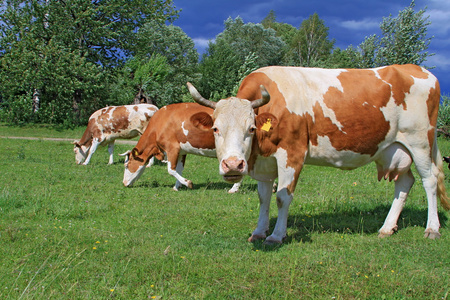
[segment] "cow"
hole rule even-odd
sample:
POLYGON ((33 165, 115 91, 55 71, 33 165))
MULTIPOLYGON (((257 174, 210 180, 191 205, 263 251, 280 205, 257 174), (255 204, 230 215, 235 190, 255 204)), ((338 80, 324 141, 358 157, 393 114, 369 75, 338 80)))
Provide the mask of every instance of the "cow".
POLYGON ((395 180, 395 197, 386 219, 379 232, 380 237, 391 236, 397 229, 397 221, 414 180, 410 167, 414 161, 427 196, 428 204, 428 218, 425 236, 432 239, 440 237, 437 204, 437 196, 445 210, 450 208, 445 188, 442 162, 436 140, 436 126, 440 96, 440 88, 436 77, 426 70, 416 65, 395 65, 370 69, 330 69, 274 66, 261 68, 248 75, 242 82, 235 97, 213 102, 202 97, 192 84, 188 83, 189 91, 196 102, 215 109, 211 118, 201 113, 191 117, 193 124, 213 129, 220 173, 226 181, 235 182, 247 174, 258 180, 258 193, 260 201, 260 211, 257 226, 248 240, 252 242, 261 239, 267 244, 281 243, 286 236, 288 211, 303 164, 334 167, 348 171, 375 161, 379 179, 395 180), (269 209, 271 194, 271 183, 278 176, 278 187, 276 195, 278 214, 276 225, 271 235, 266 237, 269 226, 269 209))
MULTIPOLYGON (((123 181, 124 186, 130 187, 143 173, 147 162, 155 157, 160 160, 167 158, 167 165, 168 173, 176 178, 176 183, 173 188, 176 192, 183 185, 189 188, 193 187, 192 181, 182 177, 182 172, 184 168, 186 156, 188 154, 192 154, 209 157, 216 157, 213 133, 211 129, 200 129, 190 123, 189 119, 192 114, 203 113, 209 116, 214 110, 195 103, 178 103, 165 106, 155 113, 149 123, 149 125, 133 149, 121 155, 125 155, 125 167, 123 181)), ((235 183, 228 192, 233 193, 238 192, 241 181, 235 183)))
POLYGON ((90 162, 92 156, 99 145, 104 146, 108 145, 109 159, 109 164, 113 164, 113 157, 114 143, 116 139, 130 139, 142 134, 146 128, 152 116, 158 109, 156 106, 148 104, 141 104, 139 105, 109 106, 96 111, 90 116, 87 127, 81 139, 73 142, 76 163, 86 165, 90 162))

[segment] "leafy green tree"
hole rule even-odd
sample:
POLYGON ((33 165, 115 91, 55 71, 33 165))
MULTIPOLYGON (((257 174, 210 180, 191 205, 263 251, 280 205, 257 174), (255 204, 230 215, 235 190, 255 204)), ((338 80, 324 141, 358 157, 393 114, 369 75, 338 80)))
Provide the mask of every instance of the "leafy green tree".
POLYGON ((193 41, 181 28, 173 25, 158 24, 160 23, 153 21, 145 24, 138 32, 134 49, 131 53, 134 57, 140 57, 144 59, 158 55, 165 58, 169 68, 164 80, 153 86, 151 90, 147 90, 146 93, 161 106, 182 101, 182 96, 185 91, 186 82, 199 80, 200 76, 198 72, 198 63, 199 57, 193 41))
POLYGON ((298 31, 293 38, 291 42, 287 63, 291 65, 304 66, 318 66, 318 62, 327 58, 330 54, 335 42, 334 40, 328 40, 328 34, 329 28, 325 26, 324 20, 320 19, 316 12, 307 19, 303 21, 298 31))
POLYGON ((239 77, 239 68, 251 59, 253 68, 271 65, 276 65, 282 63, 282 50, 285 44, 280 37, 276 36, 276 32, 270 28, 266 29, 260 24, 248 23, 244 23, 241 17, 235 19, 229 18, 225 21, 225 30, 217 36, 215 41, 209 44, 206 55, 203 56, 200 68, 203 77, 199 84, 199 88, 204 95, 211 96, 213 92, 218 91, 221 95, 230 96, 234 87, 242 78, 239 77), (249 54, 253 54, 250 59, 249 54))
POLYGON ((133 99, 133 104, 146 103, 158 105, 159 97, 157 92, 166 81, 169 73, 171 72, 171 68, 167 61, 167 58, 157 53, 149 57, 135 57, 127 61, 127 62, 116 77, 116 83, 112 87, 111 94, 116 97, 116 103, 124 105, 131 104, 131 99, 133 99))
POLYGON ((366 37, 364 41, 358 46, 355 58, 358 67, 364 68, 369 67, 375 67, 394 64, 406 64, 410 63, 419 65, 426 61, 426 58, 433 55, 428 53, 427 50, 432 38, 427 36, 427 28, 431 23, 425 15, 425 8, 415 13, 415 1, 413 0, 410 5, 400 12, 396 18, 391 16, 384 18, 380 26, 382 36, 373 35, 366 37))
MULTIPOLYGON (((41 107, 33 118, 37 121, 59 123, 85 120, 96 109, 109 103, 106 85, 114 74, 114 68, 123 64, 133 49, 137 31, 140 25, 151 19, 157 20, 161 23, 173 20, 177 15, 170 0, 149 1, 139 0, 117 0, 109 1, 73 0, 59 1, 27 0, 23 1, 12 0, 3 2, 0 11, 0 90, 3 100, 2 114, 15 109, 16 101, 31 98, 35 90, 39 91, 41 107)), ((27 121, 31 119, 26 117, 21 121, 27 121)))
POLYGON ((378 65, 403 64, 411 63, 421 65, 429 55, 427 51, 431 38, 427 36, 427 28, 431 23, 425 15, 426 10, 422 9, 416 13, 414 10, 415 5, 415 1, 413 0, 410 5, 400 12, 395 19, 391 16, 384 18, 380 27, 383 35, 380 40, 380 46, 377 61, 378 65))

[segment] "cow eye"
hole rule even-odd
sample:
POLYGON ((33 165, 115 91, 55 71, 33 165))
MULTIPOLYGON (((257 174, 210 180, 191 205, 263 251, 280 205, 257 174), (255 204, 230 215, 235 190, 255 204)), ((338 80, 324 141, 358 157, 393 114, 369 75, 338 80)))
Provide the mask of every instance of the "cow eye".
POLYGON ((252 134, 256 131, 256 127, 254 126, 253 126, 249 128, 249 133, 252 134))
POLYGON ((216 127, 212 127, 212 129, 214 133, 218 133, 219 131, 220 130, 216 127))

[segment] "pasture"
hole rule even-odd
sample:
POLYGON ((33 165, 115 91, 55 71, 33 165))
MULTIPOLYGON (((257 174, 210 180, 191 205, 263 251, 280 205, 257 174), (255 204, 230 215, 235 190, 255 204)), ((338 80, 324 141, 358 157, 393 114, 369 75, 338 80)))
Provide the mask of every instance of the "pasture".
MULTIPOLYGON (((450 244, 449 213, 439 209, 441 240, 423 239, 427 213, 426 197, 418 175, 399 221, 399 232, 390 238, 380 239, 376 235, 390 207, 395 184, 384 181, 378 182, 374 163, 351 172, 305 165, 290 210, 287 239, 284 244, 267 248, 260 242, 248 244, 247 239, 256 226, 259 205, 255 182, 247 176, 239 194, 226 194, 230 184, 224 183, 218 174, 218 160, 188 155, 184 174, 194 182, 194 190, 183 188, 178 192, 173 192, 174 178, 168 175, 166 165, 158 163, 146 171, 132 188, 123 187, 123 159, 115 155, 115 164, 107 167, 108 157, 106 148, 99 148, 88 166, 75 165, 72 143, 66 141, 24 140, 0 138, 0 299, 322 299, 447 299, 450 291, 450 244)), ((0 136, 22 135, 79 139, 85 128, 67 131, 44 128, 36 129, 0 126, 0 136)), ((450 155, 450 141, 439 139, 441 154, 450 155)), ((275 222, 277 211, 273 195, 271 210, 271 230, 275 222)), ((115 154, 124 152, 133 146, 117 144, 115 154)), ((447 190, 450 194, 450 170, 445 166, 447 190)))

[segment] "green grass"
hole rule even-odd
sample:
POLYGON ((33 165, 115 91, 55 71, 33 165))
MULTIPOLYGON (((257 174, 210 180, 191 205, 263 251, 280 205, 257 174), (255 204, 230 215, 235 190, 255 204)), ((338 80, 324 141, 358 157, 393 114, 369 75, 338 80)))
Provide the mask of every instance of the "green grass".
MULTIPOLYGON (((418 176, 399 221, 399 232, 390 238, 378 239, 377 232, 389 210, 393 195, 393 183, 376 181, 376 166, 371 165, 349 172, 307 165, 302 173, 290 211, 287 240, 282 246, 266 247, 260 242, 250 244, 246 240, 255 227, 258 216, 258 200, 255 181, 247 177, 239 194, 230 195, 226 192, 230 185, 221 181, 216 160, 192 156, 188 157, 184 175, 194 182, 194 190, 171 191, 175 180, 166 173, 166 166, 160 163, 147 170, 133 188, 126 188, 122 186, 123 166, 117 155, 115 165, 107 166, 108 156, 106 148, 99 148, 88 167, 76 165, 70 142, 35 140, 0 139, 0 299, 321 299, 447 299, 449 292, 450 257, 448 250, 450 245, 449 214, 439 208, 442 238, 438 240, 423 239, 427 209, 426 198, 418 176)), ((19 128, 0 126, 0 135, 24 135, 28 133, 19 128)), ((450 154, 450 141, 439 140, 442 153, 450 154)), ((58 137, 80 138, 82 130, 71 137, 72 131, 60 131, 58 137)), ((274 202, 271 208, 271 229, 275 224, 277 211, 274 202)), ((47 138, 54 133, 51 129, 39 128, 39 132, 47 138)), ((131 146, 117 145, 116 153, 124 152, 131 146)))

